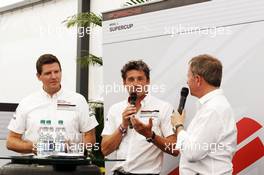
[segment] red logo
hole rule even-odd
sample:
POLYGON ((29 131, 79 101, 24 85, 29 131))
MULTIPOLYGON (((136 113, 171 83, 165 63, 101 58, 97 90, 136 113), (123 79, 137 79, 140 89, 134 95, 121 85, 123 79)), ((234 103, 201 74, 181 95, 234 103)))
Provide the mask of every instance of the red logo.
MULTIPOLYGON (((245 169, 249 166, 253 164, 264 156, 264 147, 262 142, 260 138, 258 137, 257 137, 251 141, 237 151, 234 156, 232 161, 233 165, 233 175, 234 175, 240 172, 245 169)), ((236 125, 237 125, 238 134, 237 139, 237 143, 238 145, 243 141, 263 127, 256 121, 250 118, 245 117, 238 121, 236 125)), ((179 175, 179 167, 177 167, 177 168, 170 172, 169 175, 179 175)))

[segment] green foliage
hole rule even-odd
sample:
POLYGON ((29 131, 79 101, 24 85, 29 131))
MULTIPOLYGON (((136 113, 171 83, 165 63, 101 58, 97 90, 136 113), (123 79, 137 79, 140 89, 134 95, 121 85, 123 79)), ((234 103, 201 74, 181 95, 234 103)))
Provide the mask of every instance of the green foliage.
POLYGON ((94 26, 102 26, 102 17, 95 14, 91 12, 87 12, 85 13, 81 13, 71 16, 67 17, 67 19, 62 22, 67 24, 65 25, 69 28, 74 26, 83 27, 87 27, 91 25, 92 24, 94 26))
POLYGON ((77 63, 78 63, 82 66, 93 65, 97 65, 95 64, 100 65, 101 65, 102 67, 103 63, 102 57, 98 57, 94 55, 89 53, 89 54, 84 56, 77 59, 77 63))
POLYGON ((93 109, 103 107, 103 102, 97 101, 89 101, 88 103, 90 108, 93 109))
POLYGON ((100 149, 100 150, 94 150, 92 154, 91 158, 93 161, 93 163, 100 167, 104 167, 104 157, 102 153, 101 153, 101 141, 102 139, 101 134, 103 130, 104 126, 104 111, 103 104, 102 102, 94 101, 88 101, 91 112, 92 111, 91 115, 95 115, 96 119, 99 124, 96 128, 96 143, 100 143, 99 147, 100 149))
MULTIPOLYGON (((80 27, 90 27, 91 24, 93 26, 91 27, 100 26, 101 28, 102 24, 102 17, 95 14, 91 12, 88 12, 84 13, 80 13, 69 17, 65 20, 62 22, 65 23, 68 28, 75 26, 80 27)), ((83 57, 78 58, 77 61, 77 62, 83 66, 92 65, 93 65, 97 64, 102 66, 103 64, 103 62, 102 57, 98 57, 86 51, 82 51, 82 52, 86 52, 83 57)))

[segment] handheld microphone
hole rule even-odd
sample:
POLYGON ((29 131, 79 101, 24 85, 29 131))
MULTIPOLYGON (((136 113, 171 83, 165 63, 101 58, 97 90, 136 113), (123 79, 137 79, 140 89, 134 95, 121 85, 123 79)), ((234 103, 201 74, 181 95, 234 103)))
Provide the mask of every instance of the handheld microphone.
MULTIPOLYGON (((130 95, 130 103, 129 101, 130 104, 135 106, 136 104, 137 97, 137 93, 136 92, 132 92, 130 95)), ((132 129, 133 129, 133 126, 129 118, 129 128, 132 129)))
POLYGON ((179 105, 177 111, 178 109, 179 114, 182 114, 182 112, 184 108, 187 97, 189 93, 189 89, 185 87, 184 86, 181 90, 181 96, 179 105))

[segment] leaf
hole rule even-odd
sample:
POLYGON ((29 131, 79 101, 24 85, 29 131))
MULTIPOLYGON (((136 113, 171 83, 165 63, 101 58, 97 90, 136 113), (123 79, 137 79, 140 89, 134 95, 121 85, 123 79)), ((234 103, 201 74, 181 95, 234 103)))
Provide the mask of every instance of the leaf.
POLYGON ((102 107, 103 107, 104 103, 103 105, 103 102, 99 101, 88 101, 89 107, 93 109, 95 108, 102 107))
POLYGON ((96 13, 91 12, 88 12, 84 13, 79 13, 79 14, 67 17, 68 18, 61 23, 66 23, 67 28, 69 28, 75 26, 75 25, 79 27, 89 27, 91 24, 93 27, 97 25, 98 26, 102 26, 102 17, 95 14, 96 13))
POLYGON ((86 55, 77 59, 77 62, 82 66, 93 65, 97 65, 95 64, 99 65, 103 65, 103 62, 102 57, 98 57, 92 54, 87 54, 89 55, 86 55))

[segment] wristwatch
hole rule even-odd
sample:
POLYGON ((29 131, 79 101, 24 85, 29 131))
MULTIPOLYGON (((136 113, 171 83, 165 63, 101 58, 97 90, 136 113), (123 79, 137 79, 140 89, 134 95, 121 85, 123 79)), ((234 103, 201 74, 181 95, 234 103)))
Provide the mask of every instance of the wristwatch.
POLYGON ((183 124, 175 124, 177 125, 173 126, 173 131, 176 135, 177 132, 177 130, 179 127, 183 127, 184 128, 183 124))
POLYGON ((122 125, 120 123, 119 130, 121 133, 123 138, 126 134, 127 132, 127 129, 122 127, 122 125))
POLYGON ((146 141, 150 143, 153 143, 156 135, 154 131, 152 131, 152 136, 150 138, 146 138, 146 141))

